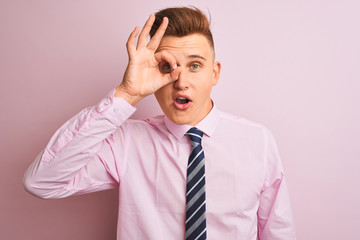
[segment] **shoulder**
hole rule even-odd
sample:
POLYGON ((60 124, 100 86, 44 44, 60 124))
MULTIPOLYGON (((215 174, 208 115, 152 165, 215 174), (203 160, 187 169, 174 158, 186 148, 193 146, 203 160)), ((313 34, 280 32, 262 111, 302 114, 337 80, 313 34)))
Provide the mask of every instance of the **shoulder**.
POLYGON ((164 121, 164 117, 160 115, 160 116, 151 117, 142 119, 127 119, 122 125, 118 127, 116 131, 107 138, 111 142, 118 142, 122 143, 126 142, 129 143, 133 141, 139 142, 140 141, 149 141, 152 139, 162 136, 167 135, 167 133, 164 127, 165 126, 164 121))
POLYGON ((218 110, 219 115, 220 119, 220 123, 229 125, 232 127, 237 127, 249 129, 254 130, 263 130, 267 128, 262 124, 248 119, 244 117, 237 116, 229 113, 218 110))
POLYGON ((150 118, 136 119, 129 119, 124 123, 122 127, 127 131, 131 131, 134 135, 134 133, 144 134, 149 133, 153 134, 155 132, 163 132, 165 125, 164 119, 164 115, 157 115, 159 116, 148 117, 150 118))
POLYGON ((269 139, 273 139, 273 136, 271 132, 264 124, 254 121, 248 119, 244 117, 237 116, 229 113, 218 110, 219 115, 219 119, 218 130, 225 131, 233 136, 235 135, 243 137, 252 138, 256 138, 257 140, 266 141, 269 139))

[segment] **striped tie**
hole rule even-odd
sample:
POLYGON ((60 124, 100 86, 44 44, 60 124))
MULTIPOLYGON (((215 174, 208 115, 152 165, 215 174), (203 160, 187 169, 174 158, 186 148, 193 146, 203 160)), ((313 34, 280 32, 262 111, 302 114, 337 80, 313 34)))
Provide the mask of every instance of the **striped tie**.
POLYGON ((206 196, 205 191, 205 164, 204 153, 202 148, 201 143, 203 132, 193 126, 186 134, 190 137, 192 147, 192 151, 188 160, 187 177, 186 208, 186 227, 185 240, 202 240, 206 239, 207 235, 206 230, 206 209, 205 200, 206 196))

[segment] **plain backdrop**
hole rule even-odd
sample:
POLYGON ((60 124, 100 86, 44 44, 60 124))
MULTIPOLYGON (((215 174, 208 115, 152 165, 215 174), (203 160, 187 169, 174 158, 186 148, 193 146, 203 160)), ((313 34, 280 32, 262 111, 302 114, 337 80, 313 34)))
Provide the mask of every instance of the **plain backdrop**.
MULTIPOLYGON (((0 0, 0 124, 1 128, 0 193, 0 239, 75 240, 83 239, 92 240, 107 239, 114 240, 116 236, 117 204, 117 191, 113 190, 56 200, 41 200, 27 193, 22 186, 22 177, 27 168, 44 147, 57 128, 82 109, 95 104, 121 81, 127 62, 125 43, 129 34, 136 25, 142 26, 149 14, 165 7, 195 5, 207 13, 211 12, 213 34, 216 46, 216 59, 222 62, 221 78, 212 95, 218 108, 263 124, 271 129, 277 140, 288 182, 297 230, 297 237, 301 240, 356 240, 360 234, 360 194, 359 190, 360 150, 360 96, 360 26, 359 1, 337 0, 298 0, 213 1, 205 0, 194 1, 142 0, 123 1, 77 0, 0 0)), ((138 110, 132 117, 139 118, 162 113, 153 96, 149 96, 137 105, 138 110)))

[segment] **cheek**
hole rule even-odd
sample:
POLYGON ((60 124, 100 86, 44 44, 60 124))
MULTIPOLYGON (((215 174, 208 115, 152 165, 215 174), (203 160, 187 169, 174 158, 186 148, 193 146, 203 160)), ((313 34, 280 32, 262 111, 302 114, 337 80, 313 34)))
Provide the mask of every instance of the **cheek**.
POLYGON ((207 85, 202 85, 198 87, 196 93, 196 97, 200 102, 205 103, 210 96, 211 91, 211 87, 210 87, 207 85))
POLYGON ((205 97, 209 95, 213 86, 214 86, 214 81, 212 75, 212 73, 206 72, 201 77, 202 81, 199 81, 199 79, 197 79, 197 88, 198 92, 203 96, 201 97, 205 97))
POLYGON ((203 78, 205 83, 203 83, 207 85, 214 86, 216 83, 215 76, 213 70, 209 68, 203 73, 202 79, 203 78))
POLYGON ((168 88, 168 86, 165 86, 163 87, 156 92, 154 94, 156 98, 159 102, 164 102, 169 99, 171 98, 171 89, 168 88))

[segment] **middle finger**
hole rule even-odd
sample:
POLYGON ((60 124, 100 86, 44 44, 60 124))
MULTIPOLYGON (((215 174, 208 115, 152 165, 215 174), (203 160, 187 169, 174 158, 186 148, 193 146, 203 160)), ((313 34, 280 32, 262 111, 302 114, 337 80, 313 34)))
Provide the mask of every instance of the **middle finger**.
POLYGON ((139 36, 138 40, 137 49, 141 48, 146 47, 148 40, 148 36, 152 26, 155 20, 155 15, 153 14, 151 14, 148 19, 143 28, 139 36))

